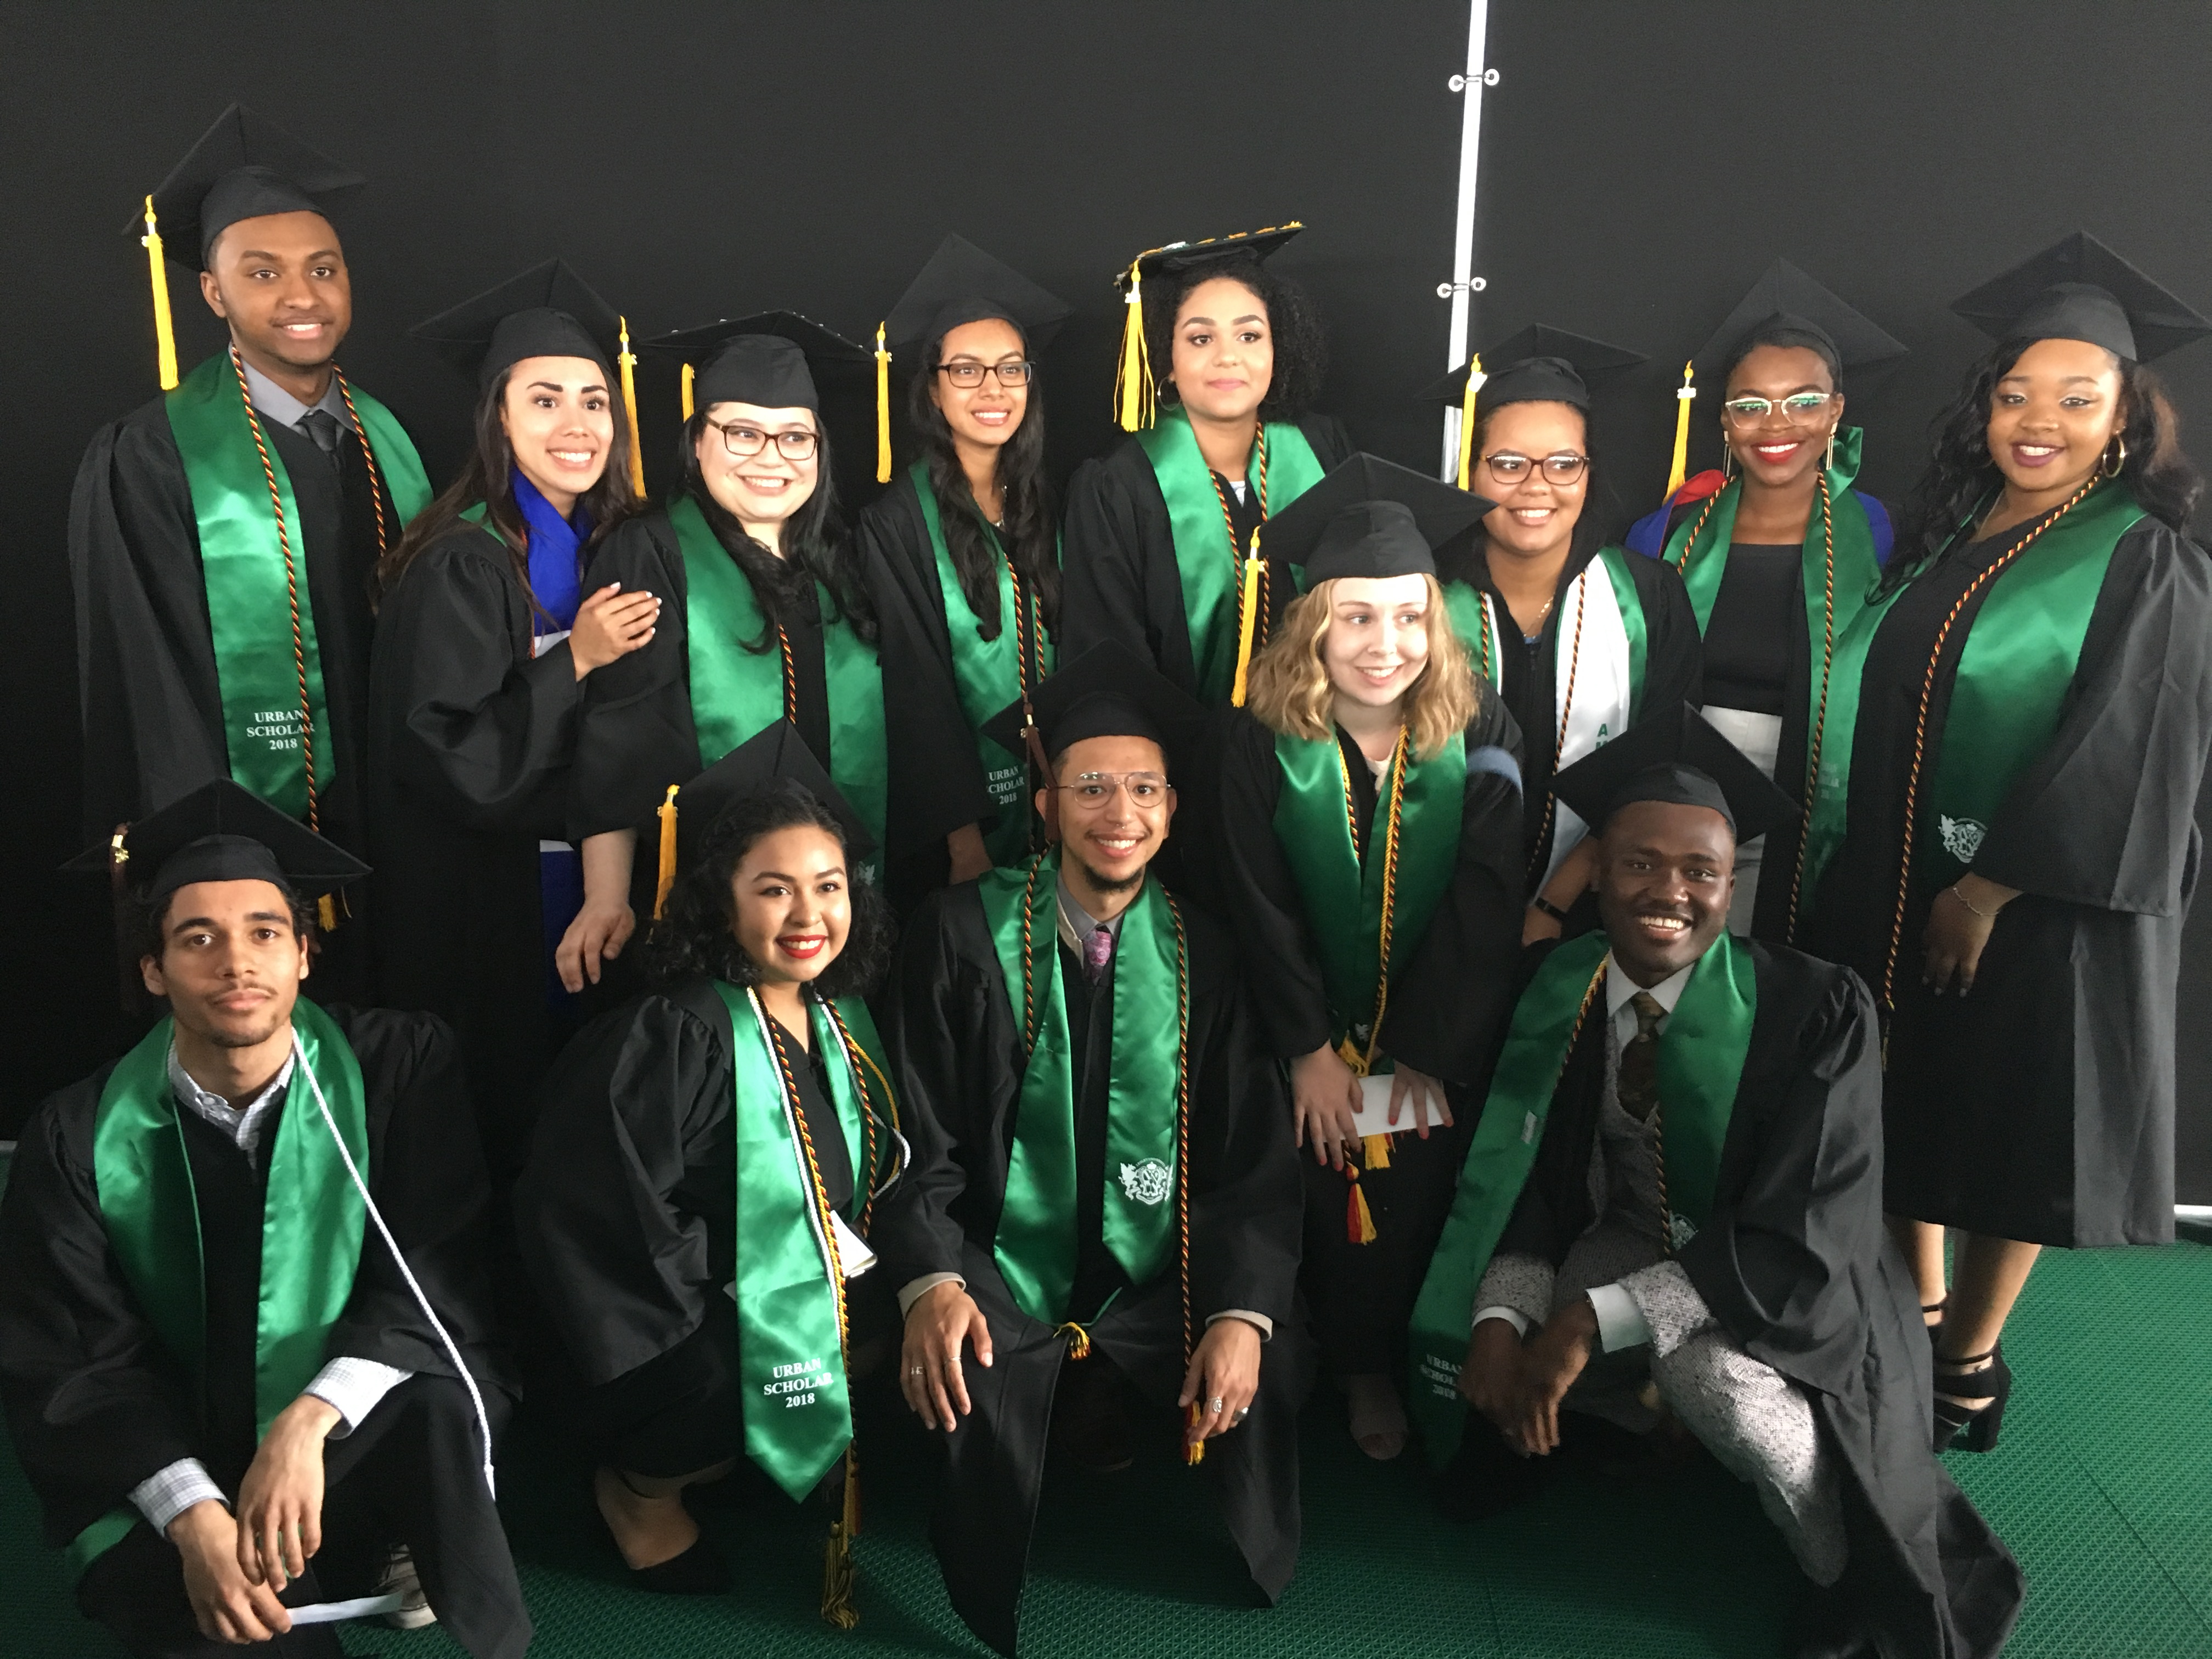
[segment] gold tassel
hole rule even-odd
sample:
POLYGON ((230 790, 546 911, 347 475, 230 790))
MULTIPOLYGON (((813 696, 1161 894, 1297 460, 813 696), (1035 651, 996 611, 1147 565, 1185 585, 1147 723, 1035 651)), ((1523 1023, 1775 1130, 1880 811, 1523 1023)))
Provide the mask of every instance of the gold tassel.
POLYGON ((1087 1331, 1079 1324, 1072 1322, 1058 1326, 1056 1333, 1067 1338, 1067 1358, 1072 1361, 1081 1361, 1088 1358, 1091 1352, 1091 1343, 1087 1331))
POLYGON ((1369 1204, 1360 1185, 1358 1170, 1347 1163, 1345 1170, 1350 1187, 1347 1206, 1347 1238, 1350 1243, 1363 1245, 1373 1243, 1377 1236, 1369 1204))
POLYGON ((1261 581, 1265 565, 1258 554, 1259 532, 1255 531, 1253 544, 1253 556, 1245 560, 1240 613, 1238 652, 1232 690, 1232 706, 1243 708, 1247 695, 1249 672, 1261 599, 1261 581))
POLYGON ((672 785, 667 787, 663 804, 657 809, 659 828, 657 878, 653 918, 656 922, 665 915, 667 900, 676 878, 678 816, 677 797, 680 786, 672 785))
POLYGON ((839 1630, 852 1630, 860 1620, 854 1599, 857 1575, 853 1558, 852 1541, 860 1530, 860 1504, 856 1455, 849 1444, 845 1457, 845 1480, 842 1517, 832 1525, 825 1548, 821 1613, 823 1620, 839 1630))
POLYGON ((683 419, 688 423, 694 413, 694 393, 693 389, 695 373, 693 366, 687 362, 681 368, 681 409, 683 419))
POLYGON ((875 354, 876 369, 878 456, 876 477, 878 483, 888 483, 891 476, 891 459, 889 368, 892 354, 885 348, 884 326, 879 322, 875 354))
MULTIPOLYGON (((1194 1467, 1203 1462, 1206 1454, 1206 1442, 1202 1439, 1186 1443, 1184 1459, 1187 1466, 1194 1467)), ((1194 1400, 1186 1411, 1186 1424, 1188 1428, 1197 1428, 1202 1421, 1202 1411, 1199 1403, 1194 1400)))
POLYGON ((1474 435, 1476 428, 1476 403, 1479 389, 1486 380, 1478 352, 1470 357, 1466 384, 1462 398, 1459 438, 1456 484, 1462 491, 1469 490, 1474 435))
POLYGON ((1362 1138, 1363 1161, 1366 1169, 1371 1170, 1390 1168, 1391 1164, 1390 1144, 1392 1137, 1389 1133, 1366 1135, 1362 1138))
POLYGON ((148 249, 157 350, 157 366, 160 386, 164 391, 173 389, 179 384, 163 242, 158 232, 151 194, 145 198, 144 221, 147 231, 141 242, 148 249))
POLYGON ((318 919, 320 931, 326 934, 335 932, 339 923, 336 903, 332 896, 327 893, 319 896, 317 902, 318 919))
POLYGON ((641 499, 646 495, 646 489, 634 374, 636 358, 630 349, 626 317, 619 318, 620 349, 618 362, 630 444, 629 472, 633 495, 641 499))
POLYGON ((1140 292, 1140 261, 1134 261, 1130 267, 1121 351, 1118 363, 1115 390, 1116 417, 1122 430, 1133 434, 1154 424, 1157 391, 1149 364, 1140 292))
POLYGON ((1664 498, 1669 502, 1686 480, 1687 447, 1692 401, 1698 393, 1692 385, 1693 363, 1686 362, 1683 383, 1677 392, 1678 412, 1670 471, 1664 498))

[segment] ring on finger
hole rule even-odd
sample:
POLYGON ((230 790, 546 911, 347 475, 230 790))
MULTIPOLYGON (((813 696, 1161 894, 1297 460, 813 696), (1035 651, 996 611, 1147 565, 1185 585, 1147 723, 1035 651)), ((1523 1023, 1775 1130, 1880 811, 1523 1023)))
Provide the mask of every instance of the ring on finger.
POLYGON ((1250 1407, 1239 1407, 1233 1414, 1232 1422, 1237 1424, 1243 1422, 1250 1415, 1250 1407))
POLYGON ((1209 1400, 1208 1406, 1209 1413, 1218 1415, 1224 1410, 1225 1401, 1223 1397, 1216 1396, 1209 1400))

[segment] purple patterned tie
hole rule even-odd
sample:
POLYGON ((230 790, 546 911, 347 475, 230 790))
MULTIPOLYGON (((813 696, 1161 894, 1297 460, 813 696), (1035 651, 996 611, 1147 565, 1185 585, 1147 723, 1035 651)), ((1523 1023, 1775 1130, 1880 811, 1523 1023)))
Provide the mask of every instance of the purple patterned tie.
POLYGON ((1103 926, 1095 927, 1085 938, 1084 950, 1084 969, 1086 983, 1096 986, 1113 954, 1115 940, 1114 934, 1103 926))

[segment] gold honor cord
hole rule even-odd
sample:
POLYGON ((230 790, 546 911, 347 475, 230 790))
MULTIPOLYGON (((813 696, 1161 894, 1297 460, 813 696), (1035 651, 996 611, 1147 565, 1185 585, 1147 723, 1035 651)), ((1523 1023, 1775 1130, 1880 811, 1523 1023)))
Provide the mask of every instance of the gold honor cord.
POLYGON ((1802 820, 1798 827, 1799 842, 1784 927, 1784 942, 1794 945, 1807 860, 1812 840, 1811 818, 1818 794, 1835 645, 1835 562, 1833 503, 1826 468, 1818 474, 1824 541, 1824 610, 1823 655, 1819 698, 1812 718, 1802 820))
MULTIPOLYGON (((1578 675, 1580 647, 1587 605, 1588 566, 1574 582, 1577 595, 1577 623, 1572 641, 1567 685, 1559 712, 1553 761, 1553 775, 1556 778, 1568 728, 1578 675)), ((1557 801, 1556 792, 1547 789, 1543 815, 1524 876, 1524 884, 1534 883, 1541 866, 1547 838, 1553 827, 1557 801)))

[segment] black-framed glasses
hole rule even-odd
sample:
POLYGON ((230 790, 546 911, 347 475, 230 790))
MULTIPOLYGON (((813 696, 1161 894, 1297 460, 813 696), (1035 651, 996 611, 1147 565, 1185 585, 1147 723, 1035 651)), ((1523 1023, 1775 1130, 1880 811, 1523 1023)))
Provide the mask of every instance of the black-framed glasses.
POLYGON ((723 425, 710 422, 707 423, 720 433, 726 449, 732 455, 741 458, 759 455, 772 440, 781 458, 795 462, 809 459, 817 453, 819 435, 812 430, 790 429, 771 434, 759 428, 739 421, 723 425))
POLYGON ((1537 459, 1513 452, 1500 452, 1483 456, 1484 462, 1492 476, 1502 483, 1516 484, 1528 479, 1539 469, 1547 483, 1562 486, 1573 483, 1583 477, 1591 459, 1586 454, 1562 451, 1537 459))
POLYGON ((974 389, 982 385, 987 374, 995 374, 1002 386, 1017 387, 1027 385, 1034 376, 1035 365, 1028 362, 1011 362, 988 365, 969 361, 938 365, 938 372, 946 376, 951 384, 961 389, 974 389))
POLYGON ((1800 392, 1776 401, 1750 394, 1727 400, 1722 406, 1724 417, 1738 427, 1754 427, 1764 423, 1773 411, 1780 410, 1787 424, 1794 426, 1809 423, 1836 394, 1830 392, 1800 392))
POLYGON ((1144 770, 1125 773, 1087 772, 1056 787, 1072 794, 1079 805, 1093 810, 1101 810, 1124 789, 1133 805, 1140 808, 1163 805, 1172 791, 1164 776, 1144 770))

